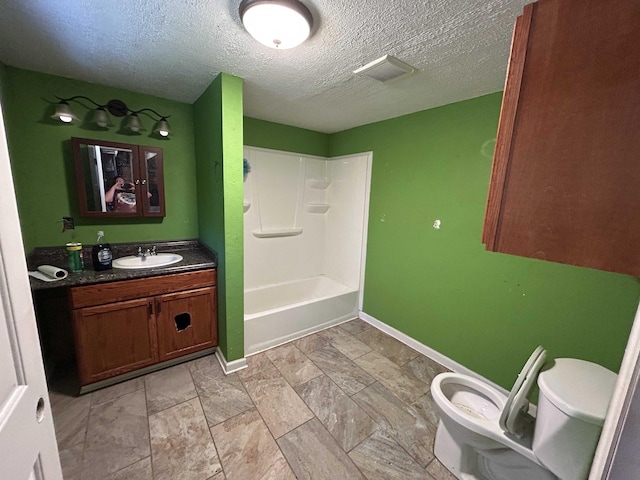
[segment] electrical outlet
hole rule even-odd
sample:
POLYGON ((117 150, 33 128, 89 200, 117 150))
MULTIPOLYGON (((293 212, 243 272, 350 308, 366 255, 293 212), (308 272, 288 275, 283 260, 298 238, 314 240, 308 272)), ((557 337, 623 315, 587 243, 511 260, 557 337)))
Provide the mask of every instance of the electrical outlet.
POLYGON ((63 231, 69 230, 73 230, 74 228, 74 219, 71 217, 62 217, 63 231))

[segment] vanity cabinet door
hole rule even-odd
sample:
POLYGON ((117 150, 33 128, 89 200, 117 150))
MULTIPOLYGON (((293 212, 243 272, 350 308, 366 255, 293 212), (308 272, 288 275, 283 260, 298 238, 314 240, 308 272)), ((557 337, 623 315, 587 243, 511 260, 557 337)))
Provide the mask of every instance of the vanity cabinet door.
POLYGON ((186 354, 213 347, 217 345, 217 319, 216 290, 214 286, 204 288, 169 294, 156 297, 156 312, 158 325, 159 362, 182 356, 186 354))
POLYGON ((76 341, 76 351, 78 358, 78 367, 81 384, 84 385, 115 376, 153 364, 158 361, 157 335, 152 299, 148 298, 114 303, 74 310, 74 330, 76 341))

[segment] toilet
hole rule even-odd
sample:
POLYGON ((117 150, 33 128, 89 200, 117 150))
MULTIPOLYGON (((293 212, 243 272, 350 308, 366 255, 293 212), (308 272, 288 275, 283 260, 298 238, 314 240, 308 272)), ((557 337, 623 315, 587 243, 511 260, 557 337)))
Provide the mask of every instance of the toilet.
POLYGON ((493 387, 471 376, 450 372, 437 375, 432 381, 431 393, 440 415, 434 450, 438 460, 460 480, 586 480, 616 380, 617 375, 602 366, 582 360, 565 358, 556 359, 546 364, 546 351, 541 347, 537 347, 518 376, 508 397, 493 387), (537 380, 539 397, 536 417, 532 416, 527 398, 537 380))

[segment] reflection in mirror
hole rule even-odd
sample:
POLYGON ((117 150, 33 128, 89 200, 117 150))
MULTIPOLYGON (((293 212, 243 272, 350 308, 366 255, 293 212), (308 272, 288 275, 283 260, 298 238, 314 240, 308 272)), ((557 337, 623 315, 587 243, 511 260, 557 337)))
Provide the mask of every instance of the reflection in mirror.
POLYGON ((147 183, 147 189, 148 211, 156 213, 160 211, 160 192, 158 180, 159 173, 158 162, 158 153, 146 150, 144 154, 145 156, 146 175, 147 183))
POLYGON ((78 138, 72 138, 72 143, 76 173, 76 184, 78 196, 78 208, 80 216, 95 217, 121 217, 152 216, 161 217, 165 215, 163 180, 163 157, 162 148, 78 138))
POLYGON ((131 149, 106 146, 81 144, 80 148, 85 180, 84 184, 87 202, 87 209, 91 212, 127 212, 131 213, 136 211, 136 202, 133 173, 133 153, 131 149))

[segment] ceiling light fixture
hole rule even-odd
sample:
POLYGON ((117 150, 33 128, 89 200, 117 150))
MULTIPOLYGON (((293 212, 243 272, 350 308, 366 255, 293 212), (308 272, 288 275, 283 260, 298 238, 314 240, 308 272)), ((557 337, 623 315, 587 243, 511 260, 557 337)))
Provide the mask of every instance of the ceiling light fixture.
POLYGON ((134 133, 138 133, 145 130, 143 127, 138 114, 144 112, 152 112, 157 118, 147 114, 151 118, 157 122, 154 128, 153 132, 163 137, 168 137, 170 133, 169 125, 167 119, 169 116, 162 115, 150 108, 145 108, 138 110, 131 110, 123 101, 116 99, 109 100, 106 104, 100 104, 96 102, 88 97, 79 95, 68 98, 56 97, 59 101, 51 118, 68 124, 72 123, 76 123, 80 121, 76 115, 72 112, 69 102, 74 101, 81 104, 80 99, 88 101, 97 107, 94 111, 91 117, 90 122, 102 128, 107 128, 113 126, 109 114, 119 117, 128 116, 123 128, 134 133))
POLYGON ((287 49, 295 47, 302 43, 309 37, 313 23, 312 15, 308 8, 298 0, 241 0, 239 8, 239 14, 245 28, 253 38, 265 46, 276 49, 287 49))

